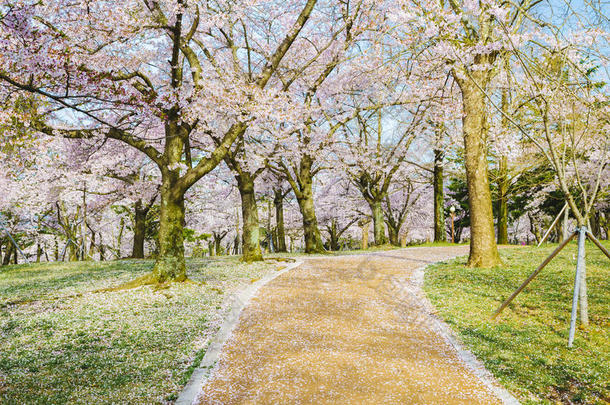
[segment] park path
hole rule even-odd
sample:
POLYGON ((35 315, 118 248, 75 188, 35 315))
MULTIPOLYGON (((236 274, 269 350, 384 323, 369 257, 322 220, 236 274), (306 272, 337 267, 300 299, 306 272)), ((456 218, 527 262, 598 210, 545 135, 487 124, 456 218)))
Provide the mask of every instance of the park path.
POLYGON ((501 403, 459 358, 455 348, 440 334, 422 301, 420 288, 414 281, 415 270, 425 265, 467 252, 467 247, 432 247, 428 248, 412 248, 360 255, 307 259, 303 265, 280 276, 263 287, 241 314, 239 323, 223 348, 216 370, 204 386, 197 401, 201 404, 496 404, 501 403))

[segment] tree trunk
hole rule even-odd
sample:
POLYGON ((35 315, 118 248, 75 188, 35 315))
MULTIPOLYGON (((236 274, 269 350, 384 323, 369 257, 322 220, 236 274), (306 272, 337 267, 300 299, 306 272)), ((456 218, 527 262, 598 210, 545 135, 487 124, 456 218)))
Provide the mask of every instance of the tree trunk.
POLYGON ((164 173, 162 177, 160 217, 158 239, 159 237, 159 254, 152 273, 154 280, 159 283, 170 281, 182 281, 186 280, 186 269, 184 253, 184 240, 183 231, 185 218, 184 203, 184 193, 179 191, 175 183, 178 177, 178 173, 174 171, 168 173, 164 173))
POLYGON ((284 196, 282 190, 274 190, 274 203, 276 214, 277 243, 277 252, 287 252, 286 244, 286 240, 284 222, 284 215, 283 204, 284 196))
POLYGON ((5 266, 10 264, 11 257, 13 253, 14 247, 10 242, 9 243, 6 250, 2 263, 5 266))
POLYGON ((338 251, 339 249, 339 238, 338 231, 337 220, 333 218, 331 222, 331 226, 326 228, 329 232, 329 247, 331 251, 338 251))
POLYGON ((383 212, 382 207, 382 200, 373 200, 368 202, 372 213, 373 222, 374 238, 374 244, 377 246, 382 245, 386 243, 385 230, 385 224, 383 212))
POLYGON ((134 228, 134 235, 132 251, 131 258, 144 258, 144 245, 145 241, 146 221, 148 210, 146 206, 143 206, 142 200, 138 200, 135 205, 135 212, 133 228, 134 228))
POLYGON ((103 242, 103 239, 101 231, 99 234, 100 239, 99 246, 99 253, 100 261, 105 261, 105 246, 103 242))
POLYGON ((122 257, 122 243, 124 228, 125 226, 124 221, 125 223, 124 218, 121 218, 119 232, 117 238, 117 256, 120 260, 122 257))
POLYGON ((39 241, 37 242, 36 257, 36 263, 40 263, 40 260, 42 256, 43 252, 43 250, 41 246, 39 241))
POLYGON ((215 247, 215 252, 216 256, 220 256, 223 255, 223 251, 221 243, 223 238, 220 236, 216 236, 214 237, 215 247))
POLYGON ((502 156, 500 160, 498 186, 498 203, 497 242, 499 244, 508 244, 508 209, 507 204, 508 182, 508 164, 506 156, 502 156))
POLYGON ((305 245, 305 253, 319 253, 324 252, 323 244, 320 232, 318 226, 313 197, 312 180, 310 179, 303 179, 301 192, 297 198, 303 222, 305 245))
POLYGON ((254 179, 246 171, 236 175, 242 205, 242 221, 243 225, 242 240, 242 260, 247 263, 263 260, 262 252, 260 246, 260 228, 257 205, 254 187, 254 179))
POLYGON ((434 242, 443 242, 447 240, 446 235, 446 231, 444 209, 444 169, 442 165, 443 161, 444 152, 440 150, 434 150, 434 171, 433 175, 434 203, 434 242))
POLYGON ((361 245, 361 249, 364 250, 368 249, 369 229, 369 222, 365 222, 360 224, 361 229, 362 233, 361 245))
POLYGON ((399 231, 400 230, 396 229, 388 224, 388 231, 389 239, 390 243, 394 246, 400 246, 399 235, 398 236, 399 231))
MULTIPOLYGON (((492 204, 488 173, 487 152, 487 147, 486 143, 488 126, 487 122, 485 96, 471 80, 467 79, 458 80, 461 89, 463 101, 463 132, 465 148, 465 162, 469 201, 471 229, 470 252, 467 266, 472 267, 491 267, 499 264, 500 260, 495 238, 492 204)), ((485 73, 474 71, 470 73, 483 89, 487 87, 485 73)))

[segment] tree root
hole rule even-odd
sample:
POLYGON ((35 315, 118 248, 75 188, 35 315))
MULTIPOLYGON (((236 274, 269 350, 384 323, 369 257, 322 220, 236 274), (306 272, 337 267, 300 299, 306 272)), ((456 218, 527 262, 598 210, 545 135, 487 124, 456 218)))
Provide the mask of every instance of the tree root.
POLYGON ((154 277, 152 273, 150 273, 130 281, 117 286, 101 289, 93 291, 94 293, 111 292, 115 292, 129 290, 138 288, 144 286, 152 286, 153 291, 157 291, 164 290, 170 288, 172 284, 176 283, 193 284, 200 286, 204 284, 186 278, 180 281, 170 281, 160 282, 154 277))

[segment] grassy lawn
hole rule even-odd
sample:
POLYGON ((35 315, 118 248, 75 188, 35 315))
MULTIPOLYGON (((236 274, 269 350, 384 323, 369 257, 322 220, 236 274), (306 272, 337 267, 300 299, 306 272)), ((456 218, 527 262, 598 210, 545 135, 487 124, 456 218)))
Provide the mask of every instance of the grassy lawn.
POLYGON ((99 263, 62 263, 0 267, 0 404, 54 404, 71 403, 94 404, 114 403, 147 404, 172 402, 188 380, 196 362, 201 359, 208 341, 220 325, 224 310, 223 303, 230 293, 278 267, 267 263, 246 265, 238 262, 237 258, 220 258, 212 260, 198 259, 187 262, 189 278, 200 283, 180 284, 156 290, 148 286, 126 291, 97 293, 92 291, 121 284, 151 270, 153 262, 145 260, 130 260, 99 263))
MULTIPOLYGON (((567 345, 572 292, 576 261, 576 243, 574 242, 555 258, 494 322, 489 319, 493 312, 543 260, 556 246, 502 249, 501 254, 504 266, 490 269, 467 269, 463 258, 429 268, 426 273, 425 290, 441 315, 458 334, 463 342, 478 357, 503 385, 525 404, 538 403, 561 403, 610 404, 610 261, 593 244, 587 243, 587 273, 590 325, 586 330, 577 330, 574 348, 568 350, 567 345)), ((610 243, 604 242, 605 247, 610 247, 610 243)))

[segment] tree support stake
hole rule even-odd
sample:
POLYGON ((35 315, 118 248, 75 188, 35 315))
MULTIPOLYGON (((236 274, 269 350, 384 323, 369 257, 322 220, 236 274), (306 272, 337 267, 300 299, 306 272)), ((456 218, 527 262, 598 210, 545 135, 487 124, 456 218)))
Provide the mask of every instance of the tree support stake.
POLYGON ((499 308, 495 311, 491 318, 492 320, 496 318, 524 288, 528 285, 553 258, 575 237, 578 232, 574 232, 547 257, 543 262, 522 284, 499 308))

